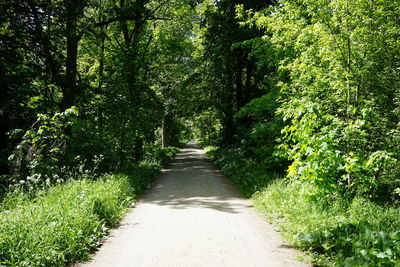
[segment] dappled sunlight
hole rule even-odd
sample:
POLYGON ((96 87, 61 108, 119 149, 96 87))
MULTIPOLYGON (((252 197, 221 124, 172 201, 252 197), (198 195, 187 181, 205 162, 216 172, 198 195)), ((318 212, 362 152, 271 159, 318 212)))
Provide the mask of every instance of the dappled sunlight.
POLYGON ((193 143, 189 143, 184 149, 182 149, 169 165, 169 168, 151 192, 146 198, 146 203, 159 205, 174 209, 185 209, 198 208, 211 209, 222 212, 239 213, 241 209, 251 206, 247 203, 242 203, 240 194, 238 194, 231 184, 222 175, 218 173, 205 157, 200 147, 193 143))
POLYGON ((239 203, 233 204, 230 198, 210 197, 211 198, 203 197, 193 197, 177 198, 176 197, 169 199, 163 199, 152 201, 151 203, 159 205, 167 206, 173 209, 180 209, 201 208, 212 209, 223 212, 235 213, 239 213, 242 208, 247 207, 251 207, 251 205, 246 205, 239 203))

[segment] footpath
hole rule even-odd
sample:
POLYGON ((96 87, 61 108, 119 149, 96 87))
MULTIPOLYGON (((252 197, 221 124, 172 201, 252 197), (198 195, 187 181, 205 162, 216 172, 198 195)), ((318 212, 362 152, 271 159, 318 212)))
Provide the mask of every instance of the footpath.
POLYGON ((252 208, 251 202, 243 198, 236 190, 228 179, 218 172, 215 168, 206 158, 202 149, 193 143, 189 143, 170 164, 151 190, 137 203, 136 207, 130 210, 118 228, 113 230, 93 259, 80 266, 86 267, 91 266, 95 267, 112 266, 123 267, 127 266, 140 267, 243 267, 308 266, 296 260, 296 256, 301 254, 284 244, 278 233, 252 208))

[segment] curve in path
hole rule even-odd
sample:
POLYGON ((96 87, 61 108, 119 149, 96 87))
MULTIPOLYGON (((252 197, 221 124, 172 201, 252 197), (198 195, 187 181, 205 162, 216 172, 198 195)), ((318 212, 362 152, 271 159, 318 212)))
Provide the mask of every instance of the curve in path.
POLYGON ((295 260, 296 251, 284 245, 278 233, 253 210, 251 202, 241 197, 227 178, 220 174, 206 158, 202 150, 195 143, 189 143, 185 148, 181 150, 153 187, 125 217, 119 228, 113 230, 91 262, 86 263, 80 266, 131 266, 150 267, 155 266, 170 267, 224 267, 247 266, 251 267, 264 266, 307 266, 295 260))

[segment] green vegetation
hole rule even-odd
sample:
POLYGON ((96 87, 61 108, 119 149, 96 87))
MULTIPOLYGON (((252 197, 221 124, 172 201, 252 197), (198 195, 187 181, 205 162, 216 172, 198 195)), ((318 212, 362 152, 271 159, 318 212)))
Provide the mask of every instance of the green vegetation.
MULTIPOLYGON (((185 140, 196 138, 204 146, 215 146, 209 152, 223 171, 238 185, 246 196, 254 196, 260 208, 279 218, 282 228, 296 245, 313 251, 326 261, 340 265, 394 266, 399 263, 397 210, 400 202, 400 12, 398 0, 373 1, 369 0, 208 0, 146 1, 138 0, 100 1, 40 0, 18 1, 5 0, 0 3, 0 169, 0 196, 5 196, 0 217, 6 218, 10 210, 18 218, 27 218, 36 202, 62 186, 94 184, 117 177, 145 161, 164 165, 175 151, 168 146, 180 147, 185 140)), ((124 204, 116 204, 114 212, 105 208, 101 224, 113 224, 124 204)), ((45 221, 60 218, 54 212, 45 221)), ((137 190, 148 185, 132 185, 137 190)), ((29 232, 33 225, 20 228, 29 232)), ((63 254, 68 263, 75 260, 63 254)), ((67 238, 65 247, 74 242, 67 238)), ((17 252, 9 261, 19 258, 17 252)))
POLYGON ((295 246, 313 252, 316 264, 343 266, 396 266, 400 264, 399 220, 400 182, 400 101, 400 59, 400 45, 398 35, 400 31, 398 1, 294 0, 272 2, 251 1, 219 1, 217 5, 210 4, 204 16, 209 17, 203 31, 204 66, 203 77, 204 87, 212 89, 210 101, 216 111, 203 118, 204 122, 214 120, 213 124, 197 122, 194 126, 203 128, 195 131, 203 146, 216 146, 208 152, 226 175, 232 179, 246 196, 252 197, 257 205, 274 223, 279 224, 284 234, 295 246), (225 18, 224 22, 232 32, 224 32, 219 25, 221 17, 225 18))
POLYGON ((282 175, 266 171, 261 165, 251 160, 243 160, 243 156, 239 149, 219 150, 215 147, 208 146, 205 150, 210 157, 214 159, 217 165, 238 187, 244 195, 251 198, 257 207, 269 221, 277 225, 285 238, 296 247, 310 252, 313 256, 313 262, 318 265, 351 266, 393 266, 399 263, 400 257, 400 210, 396 207, 389 205, 380 205, 362 197, 358 197, 350 199, 339 195, 321 198, 315 198, 315 193, 319 190, 316 186, 303 181, 281 179, 282 175))
POLYGON ((263 189, 265 187, 278 176, 278 174, 270 171, 264 166, 255 162, 255 160, 251 158, 246 159, 243 152, 240 148, 226 149, 221 151, 217 147, 211 146, 206 146, 204 149, 206 153, 210 158, 214 159, 216 164, 222 171, 226 175, 238 186, 243 195, 250 197, 256 192, 263 189))
POLYGON ((190 83, 191 54, 194 48, 190 39, 194 13, 190 1, 110 1, 33 1, 1 1, 0 6, 0 102, 0 265, 25 266, 62 266, 86 259, 110 228, 116 226, 124 213, 144 190, 150 188, 153 180, 161 168, 167 164, 189 137, 186 120, 192 112, 185 103, 190 97, 190 91, 184 90, 190 83))
MULTIPOLYGON (((75 179, 70 179, 66 182, 48 186, 40 189, 22 190, 11 192, 4 198, 0 208, 0 252, 1 264, 17 266, 60 266, 88 259, 89 253, 93 252, 100 244, 100 240, 108 233, 109 229, 115 226, 120 220, 126 211, 143 191, 150 188, 154 178, 159 172, 161 165, 156 163, 143 162, 138 165, 131 167, 121 174, 105 174, 94 180, 90 177, 75 179)), ((171 148, 161 153, 163 161, 173 156, 177 149, 171 148)))
POLYGON ((96 173, 117 172, 148 157, 154 147, 180 146, 183 140, 189 138, 187 122, 193 111, 189 108, 192 96, 191 91, 193 62, 191 56, 195 47, 190 38, 195 18, 194 4, 189 1, 118 1, 49 1, 33 0, 24 2, 2 1, 0 7, 3 12, 0 16, 0 152, 0 187, 7 187, 34 175, 40 175, 42 182, 48 180, 67 179, 70 171, 83 163, 89 169, 96 168, 96 173))
POLYGON ((316 190, 312 186, 299 182, 290 182, 280 179, 253 196, 255 204, 271 221, 279 226, 286 237, 297 247, 313 252, 315 257, 314 262, 321 265, 352 266, 397 266, 400 260, 400 212, 398 208, 385 205, 381 206, 361 197, 350 199, 340 197, 315 200, 310 198, 310 191, 316 190))

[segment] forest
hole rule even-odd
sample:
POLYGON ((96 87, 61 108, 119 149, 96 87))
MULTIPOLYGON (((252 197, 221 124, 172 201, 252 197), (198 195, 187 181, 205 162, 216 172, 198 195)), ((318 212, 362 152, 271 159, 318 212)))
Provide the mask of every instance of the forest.
POLYGON ((128 208, 152 183, 157 174, 187 141, 195 139, 223 172, 266 216, 292 245, 307 252, 316 266, 399 266, 400 259, 400 0, 120 0, 116 1, 104 0, 2 0, 0 7, 0 266, 63 266, 85 260, 111 228, 116 226, 128 208))

